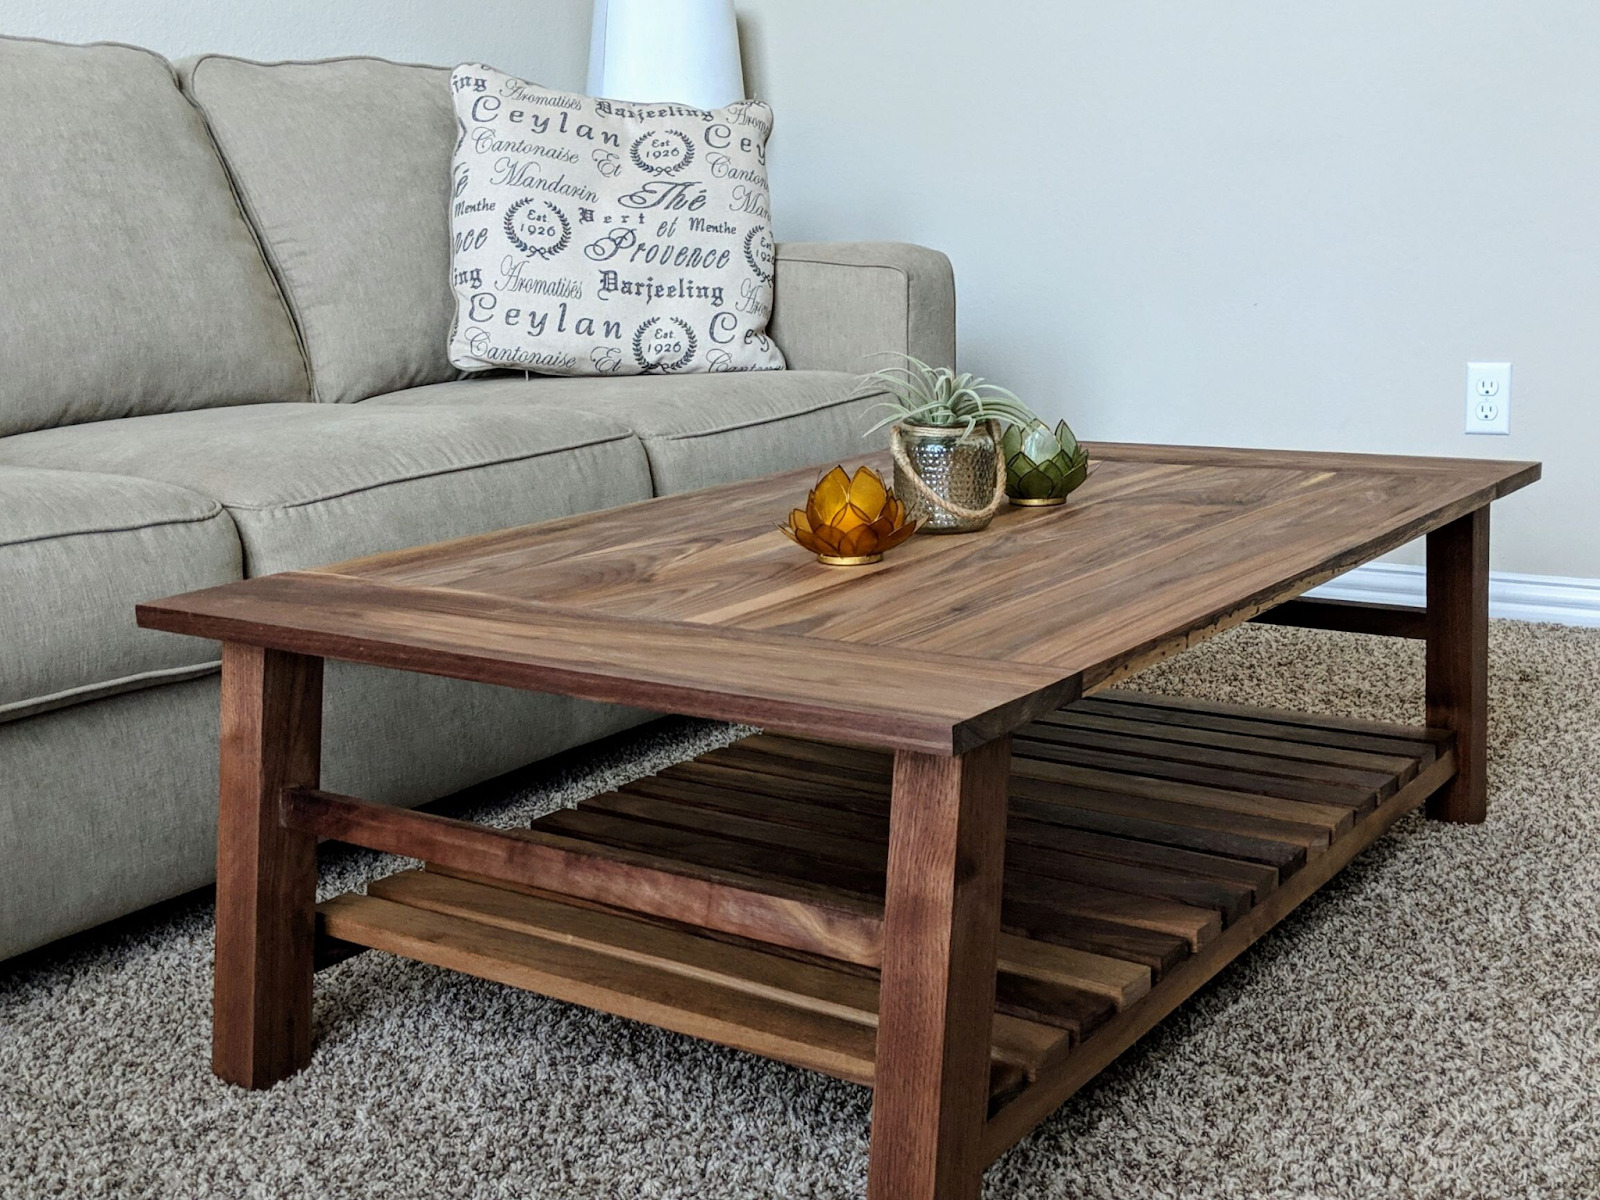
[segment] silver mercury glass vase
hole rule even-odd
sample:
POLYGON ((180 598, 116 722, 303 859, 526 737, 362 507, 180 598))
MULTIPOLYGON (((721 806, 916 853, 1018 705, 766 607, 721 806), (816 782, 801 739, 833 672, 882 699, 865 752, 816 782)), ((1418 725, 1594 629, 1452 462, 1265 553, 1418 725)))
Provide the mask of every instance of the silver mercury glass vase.
MULTIPOLYGON (((968 510, 988 509, 995 498, 998 446, 988 430, 981 423, 969 433, 962 427, 942 427, 905 424, 898 427, 905 457, 927 488, 940 497, 968 510)), ((919 533, 954 533, 981 530, 989 524, 992 516, 972 520, 931 502, 905 475, 905 469, 897 458, 894 469, 894 493, 907 510, 908 517, 919 522, 919 533)))

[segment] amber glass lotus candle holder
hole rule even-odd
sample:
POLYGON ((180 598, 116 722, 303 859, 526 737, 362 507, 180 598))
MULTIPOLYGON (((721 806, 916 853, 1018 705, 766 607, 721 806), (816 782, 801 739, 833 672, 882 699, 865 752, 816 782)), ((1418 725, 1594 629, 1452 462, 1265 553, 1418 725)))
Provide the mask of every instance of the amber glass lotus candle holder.
POLYGON ((1088 455, 1064 420, 1052 431, 1040 421, 1026 427, 1008 426, 1002 438, 1002 451, 1006 460, 1006 492, 1012 504, 1020 506, 1050 506, 1064 504, 1069 494, 1084 482, 1088 473, 1088 455))
POLYGON ((778 526, 790 539, 816 555, 821 563, 837 566, 864 565, 881 561, 884 552, 902 543, 914 533, 916 524, 908 520, 904 506, 889 492, 880 476, 870 468, 862 465, 853 477, 837 466, 823 476, 808 495, 805 508, 792 510, 787 524, 778 526))

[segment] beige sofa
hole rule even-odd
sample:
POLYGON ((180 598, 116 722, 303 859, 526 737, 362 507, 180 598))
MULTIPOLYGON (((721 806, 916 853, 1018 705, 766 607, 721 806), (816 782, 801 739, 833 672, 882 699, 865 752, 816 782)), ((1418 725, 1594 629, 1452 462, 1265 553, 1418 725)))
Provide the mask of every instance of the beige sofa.
MULTIPOLYGON (((782 373, 589 380, 461 376, 447 363, 449 162, 455 131, 444 70, 362 58, 271 65, 209 55, 177 67, 138 48, 0 39, 0 109, 5 117, 0 264, 0 959, 206 883, 212 875, 218 695, 215 646, 135 628, 134 602, 235 579, 604 507, 859 452, 866 399, 850 397, 865 355, 893 348, 938 362, 954 359, 953 287, 948 261, 932 251, 898 244, 780 245, 773 333, 793 369, 782 373)), ((636 711, 331 663, 324 754, 329 787, 401 804, 417 804, 641 720, 636 711)))

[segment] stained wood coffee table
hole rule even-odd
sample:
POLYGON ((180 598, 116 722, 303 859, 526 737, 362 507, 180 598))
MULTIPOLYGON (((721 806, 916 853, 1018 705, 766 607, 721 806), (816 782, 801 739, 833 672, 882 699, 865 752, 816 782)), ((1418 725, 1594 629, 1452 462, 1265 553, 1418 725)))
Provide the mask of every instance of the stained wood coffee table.
POLYGON ((371 946, 824 1071, 875 1088, 869 1191, 874 1200, 976 1197, 983 1168, 1412 808, 1461 822, 1484 818, 1488 503, 1538 478, 1537 464, 1101 444, 1094 476, 1066 508, 1005 511, 984 534, 915 538, 874 568, 819 566, 773 528, 816 476, 809 470, 325 568, 254 579, 139 607, 142 625, 224 642, 214 1068, 225 1080, 264 1088, 310 1062, 313 968, 371 946), (767 732, 514 831, 501 831, 318 791, 322 662, 326 657, 758 725, 767 732), (1418 728, 1104 690, 1140 668, 1251 618, 1426 639, 1426 725, 1418 728), (1426 534, 1428 606, 1412 610, 1296 600, 1308 587, 1426 534), (317 907, 314 898, 318 836, 415 857, 427 863, 317 907))

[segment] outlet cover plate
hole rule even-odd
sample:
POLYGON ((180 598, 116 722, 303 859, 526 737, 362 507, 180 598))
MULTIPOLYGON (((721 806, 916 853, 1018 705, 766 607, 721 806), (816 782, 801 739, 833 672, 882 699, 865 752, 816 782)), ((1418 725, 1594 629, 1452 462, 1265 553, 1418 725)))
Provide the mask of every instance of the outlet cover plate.
POLYGON ((1467 365, 1465 432, 1469 434, 1507 435, 1510 431, 1509 422, 1511 399, 1511 364, 1507 362, 1474 362, 1467 365))

